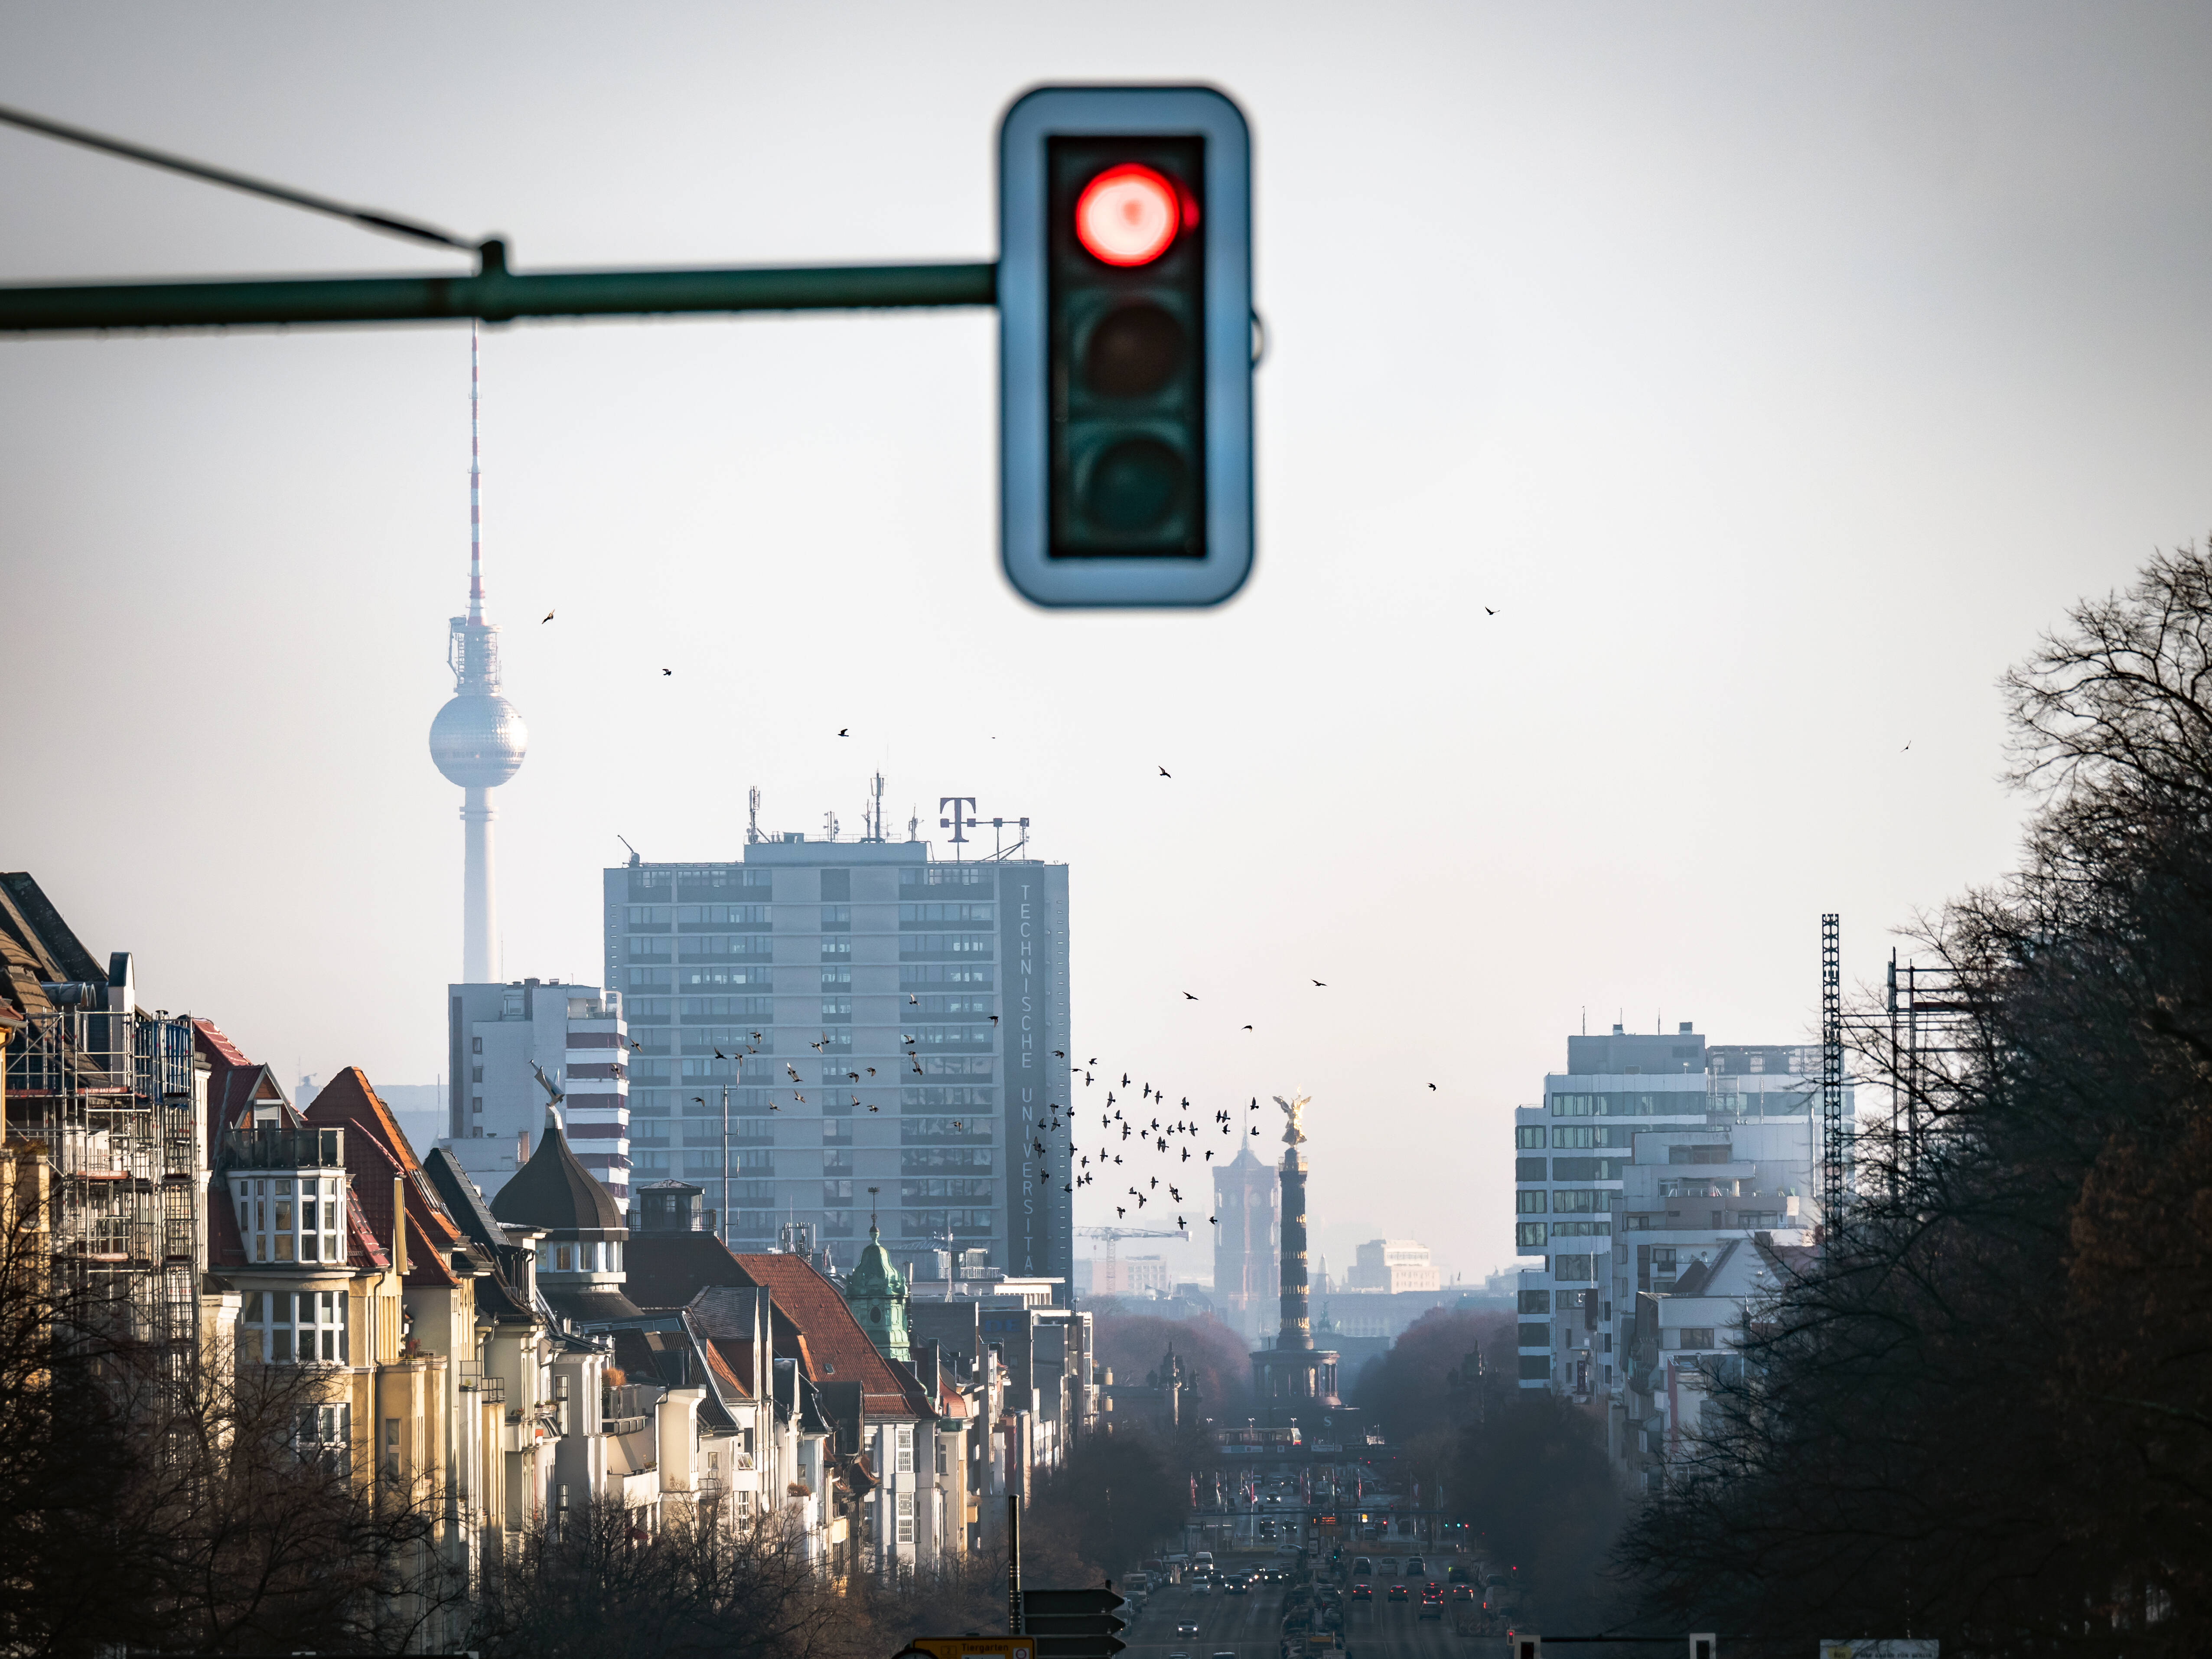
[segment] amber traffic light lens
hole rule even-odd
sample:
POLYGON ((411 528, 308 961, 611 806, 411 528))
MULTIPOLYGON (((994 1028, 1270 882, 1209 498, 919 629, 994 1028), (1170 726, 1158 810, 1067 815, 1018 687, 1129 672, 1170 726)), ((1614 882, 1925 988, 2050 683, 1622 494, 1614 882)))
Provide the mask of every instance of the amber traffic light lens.
POLYGON ((1183 363, 1187 349, 1186 331, 1175 317, 1158 304, 1142 302, 1120 307, 1107 314, 1091 331, 1084 353, 1085 380, 1089 389, 1103 396, 1118 398, 1140 398, 1159 392, 1183 363))

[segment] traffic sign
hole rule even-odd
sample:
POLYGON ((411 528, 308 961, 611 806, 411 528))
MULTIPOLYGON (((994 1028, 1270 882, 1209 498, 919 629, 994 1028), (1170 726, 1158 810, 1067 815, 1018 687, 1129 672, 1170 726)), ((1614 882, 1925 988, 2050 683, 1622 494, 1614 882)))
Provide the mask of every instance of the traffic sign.
POLYGON ((1001 556, 1010 580, 1036 604, 1066 606, 1175 606, 1218 604, 1242 586, 1254 562, 1250 138, 1242 112, 1223 93, 1204 87, 1053 87, 1029 92, 1009 109, 1000 129, 1001 556))
POLYGON ((1023 1591, 1023 1622, 1026 1637, 1036 1644, 1036 1659, 1110 1659, 1127 1645, 1115 1638, 1127 1626, 1116 1614, 1127 1603, 1109 1588, 1089 1589, 1027 1590, 1023 1591))
POLYGON ((917 1636, 893 1659, 1039 1659, 1033 1639, 1025 1636, 980 1638, 917 1636))

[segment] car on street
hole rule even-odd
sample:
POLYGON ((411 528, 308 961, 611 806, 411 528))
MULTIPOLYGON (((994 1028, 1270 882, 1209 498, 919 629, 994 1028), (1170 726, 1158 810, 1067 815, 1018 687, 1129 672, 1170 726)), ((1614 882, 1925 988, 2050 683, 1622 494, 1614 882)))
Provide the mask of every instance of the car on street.
POLYGON ((1209 1595, 1212 1586, 1212 1581, 1206 1577, 1202 1575, 1194 1578, 1189 1586, 1192 1595, 1209 1595))
POLYGON ((1425 1568, 1424 1559, 1419 1555, 1407 1557, 1402 1570, 1407 1577, 1425 1577, 1425 1568))
POLYGON ((1436 1618, 1440 1620, 1443 1616, 1443 1604, 1440 1598, 1431 1596, 1424 1596, 1420 1604, 1418 1616, 1422 1619, 1436 1618))
POLYGON ((1470 1582, 1472 1576, 1468 1568, 1463 1565, 1453 1564, 1447 1568, 1446 1579, 1450 1583, 1458 1583, 1470 1582))
POLYGON ((1248 1584, 1243 1577, 1232 1577, 1224 1585, 1224 1594, 1234 1595, 1243 1595, 1249 1594, 1248 1584))
POLYGON ((1370 1559, 1364 1554, 1354 1558, 1352 1572, 1354 1577, 1370 1576, 1373 1571, 1373 1565, 1370 1559))
POLYGON ((1376 1561, 1376 1574, 1380 1577, 1397 1577, 1399 1572, 1398 1563, 1395 1558, 1383 1558, 1376 1561))
POLYGON ((1356 1582, 1351 1588, 1351 1598, 1355 1601, 1370 1601, 1373 1598, 1373 1587, 1370 1582, 1356 1582))
POLYGON ((1195 1638, 1199 1633, 1199 1626, 1194 1620, 1184 1620, 1178 1623, 1176 1628, 1176 1635, 1179 1638, 1195 1638))
POLYGON ((1389 1588, 1387 1599, 1393 1601, 1405 1601, 1409 1600, 1409 1593, 1405 1584, 1401 1582, 1392 1583, 1389 1588))

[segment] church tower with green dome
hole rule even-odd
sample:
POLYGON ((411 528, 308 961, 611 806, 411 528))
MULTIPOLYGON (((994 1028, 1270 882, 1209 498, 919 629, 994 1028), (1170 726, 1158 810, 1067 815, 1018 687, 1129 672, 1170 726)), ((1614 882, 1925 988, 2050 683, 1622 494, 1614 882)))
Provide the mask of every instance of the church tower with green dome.
POLYGON ((908 1283, 894 1266, 880 1239, 879 1228, 872 1222, 869 1241, 842 1286, 852 1311, 875 1346, 888 1357, 905 1363, 911 1360, 907 1312, 908 1283))

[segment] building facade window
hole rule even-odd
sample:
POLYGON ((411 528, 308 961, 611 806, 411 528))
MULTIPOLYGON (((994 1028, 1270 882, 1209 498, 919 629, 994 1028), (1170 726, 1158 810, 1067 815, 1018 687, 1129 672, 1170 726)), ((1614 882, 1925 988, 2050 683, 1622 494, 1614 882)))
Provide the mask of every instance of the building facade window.
POLYGON ((896 1541, 902 1545, 912 1545, 915 1541, 915 1494, 910 1492, 899 1492, 896 1498, 896 1541))
POLYGON ((342 1176, 248 1176, 241 1175, 232 1177, 232 1194, 240 1235, 250 1260, 257 1263, 327 1262, 343 1260, 338 1235, 344 1201, 342 1176))
POLYGON ((337 1403, 301 1407, 298 1411, 294 1439, 295 1453, 302 1462, 314 1462, 342 1475, 351 1472, 350 1404, 337 1403))
POLYGON ((249 1291, 245 1293, 239 1323, 239 1358, 243 1364, 349 1364, 349 1300, 343 1291, 249 1291))

